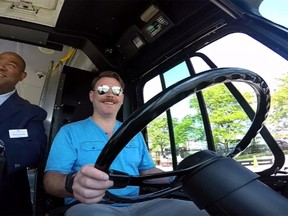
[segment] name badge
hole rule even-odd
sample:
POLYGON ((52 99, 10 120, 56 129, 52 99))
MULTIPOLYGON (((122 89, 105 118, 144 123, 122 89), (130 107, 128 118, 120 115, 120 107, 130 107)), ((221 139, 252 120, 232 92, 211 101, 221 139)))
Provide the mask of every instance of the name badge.
POLYGON ((27 129, 11 129, 10 131, 9 129, 9 134, 10 138, 19 138, 28 137, 28 133, 27 129))

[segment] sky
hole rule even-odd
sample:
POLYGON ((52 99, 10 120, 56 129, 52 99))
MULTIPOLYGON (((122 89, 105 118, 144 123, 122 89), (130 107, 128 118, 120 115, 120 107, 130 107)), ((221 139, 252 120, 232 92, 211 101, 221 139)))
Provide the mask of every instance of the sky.
POLYGON ((288 1, 286 0, 264 0, 261 5, 259 9, 260 13, 265 17, 273 21, 286 27, 288 27, 288 5, 288 1))

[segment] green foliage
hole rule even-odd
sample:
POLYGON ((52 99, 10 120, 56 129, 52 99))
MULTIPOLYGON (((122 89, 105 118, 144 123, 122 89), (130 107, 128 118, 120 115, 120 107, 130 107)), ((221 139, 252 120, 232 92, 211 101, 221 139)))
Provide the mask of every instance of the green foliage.
MULTIPOLYGON (((227 150, 229 144, 234 144, 238 137, 243 136, 247 129, 247 125, 251 124, 246 115, 237 102, 228 90, 224 84, 219 84, 204 90, 203 94, 206 105, 209 118, 212 127, 213 135, 215 143, 224 143, 227 150)), ((248 93, 245 93, 245 97, 248 101, 252 99, 252 95, 248 93)), ((191 106, 195 106, 197 102, 196 98, 191 99, 191 106)))
POLYGON ((188 115, 184 117, 181 121, 177 121, 177 119, 176 118, 173 122, 174 125, 175 139, 177 146, 186 146, 187 141, 191 140, 195 140, 201 141, 205 140, 205 136, 203 128, 202 120, 201 115, 197 114, 195 115, 188 115))
POLYGON ((153 151, 160 151, 163 156, 164 148, 171 147, 169 146, 170 144, 169 133, 168 128, 167 119, 165 115, 161 115, 150 123, 147 128, 150 147, 152 150, 153 151))
MULTIPOLYGON (((218 84, 203 91, 203 93, 213 133, 215 143, 224 143, 227 151, 230 144, 234 144, 238 142, 239 138, 243 136, 247 131, 251 123, 247 116, 241 108, 238 103, 230 93, 224 84, 218 84)), ((202 119, 196 95, 190 99, 189 107, 193 110, 193 114, 186 115, 183 119, 179 120, 175 118, 172 119, 176 147, 186 147, 189 140, 190 141, 206 141, 202 119)), ((149 145, 152 151, 160 151, 162 156, 165 148, 170 148, 170 140, 167 119, 166 115, 161 115, 149 124, 147 128, 148 132, 149 145)), ((252 105, 253 94, 245 92, 244 96, 252 105)))
POLYGON ((270 115, 272 118, 267 119, 267 122, 272 124, 273 132, 275 133, 275 137, 278 138, 287 138, 288 136, 288 129, 287 131, 288 125, 288 96, 287 92, 288 78, 288 72, 283 78, 279 79, 279 82, 278 89, 272 94, 271 101, 270 115))
MULTIPOLYGON (((236 144, 244 136, 251 124, 251 122, 238 103, 230 93, 224 84, 217 84, 202 91, 206 105, 215 143, 223 143, 227 151, 228 151, 230 145, 236 144)), ((192 114, 187 115, 182 119, 172 118, 176 147, 186 147, 189 140, 190 141, 205 141, 205 136, 202 118, 196 96, 192 96, 189 103, 189 108, 193 110, 192 114)), ((270 114, 271 117, 265 122, 272 125, 271 129, 277 128, 272 132, 276 134, 276 138, 288 138, 288 96, 287 92, 288 78, 288 73, 281 79, 279 79, 279 87, 272 95, 270 114)), ((166 115, 161 115, 149 124, 147 128, 148 132, 149 145, 152 151, 160 151, 163 156, 165 148, 170 149, 170 140, 167 119, 166 115)), ((249 104, 255 105, 255 100, 253 96, 250 92, 241 90, 249 104)), ((247 154, 241 154, 240 158, 245 158, 247 154)), ((258 151, 251 147, 254 153, 258 151)))

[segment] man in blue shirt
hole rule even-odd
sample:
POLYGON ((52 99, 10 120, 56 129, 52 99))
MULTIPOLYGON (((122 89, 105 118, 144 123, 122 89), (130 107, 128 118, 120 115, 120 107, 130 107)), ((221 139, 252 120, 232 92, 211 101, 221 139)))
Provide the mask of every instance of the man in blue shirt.
MULTIPOLYGON (((107 71, 102 73, 93 80, 89 97, 93 105, 93 115, 86 119, 63 126, 55 137, 47 161, 44 178, 44 186, 47 192, 53 195, 65 198, 67 204, 77 200, 82 203, 72 206, 66 213, 66 215, 83 215, 87 216, 92 215, 132 215, 165 215, 207 215, 206 211, 200 211, 192 202, 173 199, 159 199, 128 205, 116 205, 98 204, 102 201, 106 191, 108 190, 114 194, 122 196, 137 196, 139 193, 139 187, 131 186, 121 189, 108 189, 114 185, 106 173, 94 168, 94 163, 105 145, 114 132, 120 127, 122 123, 116 120, 116 116, 123 103, 124 96, 123 92, 124 84, 118 73, 107 71)), ((124 148, 112 163, 111 168, 112 169, 124 172, 130 175, 141 175, 162 172, 155 165, 149 153, 142 134, 138 133, 124 148)), ((168 183, 168 178, 155 180, 164 183, 168 183)))

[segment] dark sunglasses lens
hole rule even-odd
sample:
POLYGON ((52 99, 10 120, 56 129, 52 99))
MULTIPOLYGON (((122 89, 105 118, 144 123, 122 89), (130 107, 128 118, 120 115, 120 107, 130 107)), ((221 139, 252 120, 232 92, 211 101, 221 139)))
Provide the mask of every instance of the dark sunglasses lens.
POLYGON ((119 96, 122 91, 121 87, 115 86, 111 88, 114 95, 115 95, 119 96))
POLYGON ((101 85, 103 86, 99 86, 97 89, 98 93, 101 95, 106 94, 109 90, 110 87, 105 85, 101 85))

